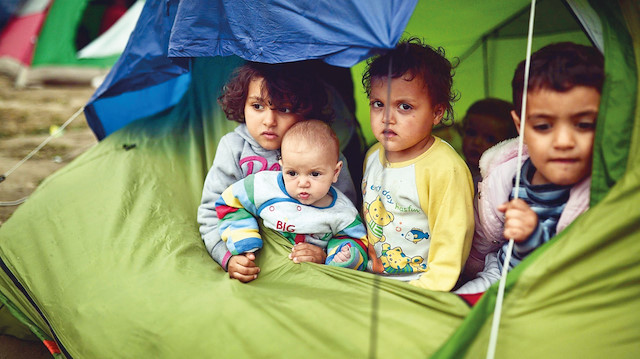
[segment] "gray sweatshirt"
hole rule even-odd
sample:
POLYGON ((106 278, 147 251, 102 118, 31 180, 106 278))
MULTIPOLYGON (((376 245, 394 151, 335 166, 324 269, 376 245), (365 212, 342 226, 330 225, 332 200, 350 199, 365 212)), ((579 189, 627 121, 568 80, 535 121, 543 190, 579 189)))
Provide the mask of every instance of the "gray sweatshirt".
MULTIPOLYGON (((213 164, 205 179, 201 203, 198 208, 197 217, 201 236, 208 251, 212 258, 226 270, 227 264, 225 258, 228 250, 224 241, 222 241, 218 230, 218 219, 215 209, 215 203, 221 194, 227 187, 251 174, 266 170, 279 171, 280 167, 278 162, 279 150, 267 150, 263 148, 251 137, 245 124, 240 124, 234 131, 222 137, 218 145, 213 164)), ((355 204, 356 200, 355 188, 349 173, 346 159, 341 154, 340 158, 344 164, 335 187, 341 191, 355 204)))

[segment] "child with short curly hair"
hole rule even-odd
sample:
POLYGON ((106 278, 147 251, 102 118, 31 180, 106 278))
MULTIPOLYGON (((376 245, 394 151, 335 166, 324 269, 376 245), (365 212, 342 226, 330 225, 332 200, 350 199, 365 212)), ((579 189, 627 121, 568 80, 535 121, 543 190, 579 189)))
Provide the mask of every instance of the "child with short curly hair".
POLYGON ((431 134, 433 126, 445 119, 451 119, 453 113, 451 103, 456 97, 452 90, 453 66, 445 57, 443 48, 434 49, 414 38, 398 43, 395 49, 369 63, 363 82, 370 99, 370 117, 372 130, 378 142, 367 153, 363 183, 364 219, 368 227, 369 271, 380 274, 431 290, 450 291, 457 281, 469 252, 474 225, 473 218, 473 185, 468 166, 449 144, 431 134))

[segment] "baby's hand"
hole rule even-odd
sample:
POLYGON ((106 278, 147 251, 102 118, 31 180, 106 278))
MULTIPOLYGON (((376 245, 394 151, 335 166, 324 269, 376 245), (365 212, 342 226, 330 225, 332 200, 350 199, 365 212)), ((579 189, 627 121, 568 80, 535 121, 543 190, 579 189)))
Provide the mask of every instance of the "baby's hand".
POLYGON ((534 231, 538 224, 538 215, 531 209, 527 203, 520 199, 514 199, 499 206, 498 211, 505 213, 505 218, 503 236, 507 239, 512 239, 517 242, 526 240, 534 231))
POLYGON ((336 254, 333 259, 333 262, 339 263, 343 263, 348 261, 351 257, 351 253, 350 250, 351 246, 348 244, 346 245, 345 245, 341 248, 340 252, 336 253, 336 254))
POLYGON ((251 281, 257 278, 260 268, 256 266, 255 261, 255 253, 244 253, 246 254, 235 255, 230 258, 227 266, 227 270, 230 278, 237 279, 241 282, 246 283, 251 281))
POLYGON ((293 248, 289 256, 289 257, 294 263, 309 262, 324 264, 326 259, 326 254, 323 249, 315 245, 308 243, 297 243, 293 248))

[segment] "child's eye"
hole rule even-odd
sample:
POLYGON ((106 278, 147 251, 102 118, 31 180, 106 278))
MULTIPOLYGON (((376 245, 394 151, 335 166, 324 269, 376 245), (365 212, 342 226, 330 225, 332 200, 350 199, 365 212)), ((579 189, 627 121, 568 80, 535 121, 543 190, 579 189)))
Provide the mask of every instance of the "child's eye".
POLYGON ((279 108, 278 111, 284 113, 288 114, 293 112, 292 111, 290 108, 282 107, 284 108, 279 108))
POLYGON ((404 103, 403 103, 399 105, 398 108, 404 111, 408 111, 412 109, 413 107, 411 105, 404 103))
POLYGON ((257 110, 261 110, 265 108, 264 107, 262 104, 258 103, 254 103, 253 102, 252 107, 257 110))
POLYGON ((535 124, 532 126, 534 130, 539 131, 546 131, 550 129, 551 127, 551 125, 546 123, 543 123, 539 124, 535 124))
POLYGON ((286 172, 288 176, 295 177, 297 174, 297 172, 292 170, 290 170, 286 172))
POLYGON ((319 172, 314 172, 316 171, 312 172, 311 171, 311 176, 313 177, 317 177, 321 175, 319 172))
POLYGON ((384 104, 380 101, 371 101, 370 106, 374 108, 383 108, 384 106, 384 104))
POLYGON ((576 125, 577 128, 583 130, 594 130, 595 128, 595 122, 585 121, 580 121, 582 122, 578 122, 576 125))

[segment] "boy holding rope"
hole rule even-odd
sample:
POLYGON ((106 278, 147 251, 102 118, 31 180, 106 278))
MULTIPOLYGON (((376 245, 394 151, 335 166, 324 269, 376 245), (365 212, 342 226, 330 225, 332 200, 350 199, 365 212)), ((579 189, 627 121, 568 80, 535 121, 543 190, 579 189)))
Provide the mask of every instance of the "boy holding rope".
MULTIPOLYGON (((465 267, 466 276, 473 279, 457 290, 458 294, 482 293, 499 280, 509 240, 515 240, 509 269, 515 267, 528 255, 570 224, 576 217, 588 209, 589 200, 593 143, 604 75, 604 58, 595 48, 571 43, 558 43, 544 47, 532 55, 529 78, 523 139, 525 146, 518 193, 515 197, 515 176, 517 169, 518 142, 514 140, 505 141, 488 150, 481 158, 480 165, 483 180, 478 185, 478 210, 476 214, 476 228, 471 252, 465 267)), ((512 115, 516 128, 520 129, 525 61, 518 65, 512 82, 514 110, 512 115)))

